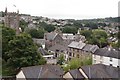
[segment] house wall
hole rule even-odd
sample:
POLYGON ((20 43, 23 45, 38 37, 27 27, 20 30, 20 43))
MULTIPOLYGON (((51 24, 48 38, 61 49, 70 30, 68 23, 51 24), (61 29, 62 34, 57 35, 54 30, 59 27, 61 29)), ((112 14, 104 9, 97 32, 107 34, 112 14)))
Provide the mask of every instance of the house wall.
POLYGON ((59 44, 63 42, 63 41, 62 37, 58 34, 55 38, 54 40, 55 44, 58 43, 59 43, 59 44))
POLYGON ((73 80, 73 78, 69 72, 68 72, 62 77, 66 79, 67 79, 67 78, 71 80, 73 80))
POLYGON ((59 35, 55 36, 54 40, 46 40, 46 39, 45 35, 44 37, 46 41, 45 46, 46 50, 47 49, 51 47, 56 44, 62 44, 63 40, 61 36, 58 34, 59 35))
POLYGON ((70 51, 68 53, 68 57, 70 61, 72 58, 80 58, 85 59, 89 57, 90 59, 91 55, 91 52, 81 51, 83 50, 73 48, 69 48, 70 51))
POLYGON ((20 79, 25 80, 26 80, 25 77, 25 76, 22 70, 16 75, 16 80, 22 80, 20 79))
POLYGON ((120 63, 120 59, 114 58, 113 57, 111 62, 110 59, 110 57, 106 57, 104 56, 102 57, 98 55, 92 55, 92 64, 97 64, 102 63, 100 64, 108 65, 112 64, 112 66, 117 67, 119 66, 120 68, 120 64, 118 63, 120 63))
POLYGON ((100 61, 100 56, 96 55, 92 55, 92 63, 95 64, 99 64, 101 60, 100 61))

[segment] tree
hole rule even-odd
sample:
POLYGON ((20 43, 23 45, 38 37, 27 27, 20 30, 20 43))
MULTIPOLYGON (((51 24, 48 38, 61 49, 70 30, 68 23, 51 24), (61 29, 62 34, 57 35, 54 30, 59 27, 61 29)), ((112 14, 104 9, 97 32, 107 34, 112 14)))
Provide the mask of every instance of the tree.
POLYGON ((14 35, 12 39, 11 40, 11 35, 9 35, 13 33, 13 31, 10 31, 12 30, 5 27, 4 29, 3 27, 3 34, 4 34, 3 36, 4 40, 2 44, 6 42, 7 42, 7 43, 3 45, 5 50, 4 49, 3 63, 2 67, 4 67, 2 73, 3 71, 3 75, 12 75, 16 74, 16 71, 20 69, 22 67, 32 66, 37 65, 45 64, 46 62, 44 58, 43 58, 39 52, 37 52, 37 46, 34 44, 32 39, 31 36, 26 33, 22 33, 18 35, 16 35, 12 34, 14 35), (4 33, 8 31, 8 30, 10 30, 9 32, 11 33, 4 33), (9 72, 12 71, 12 73, 9 72))
POLYGON ((14 37, 16 33, 15 34, 15 30, 12 29, 4 26, 2 26, 2 48, 3 46, 2 51, 2 58, 6 61, 8 57, 7 58, 6 53, 9 49, 8 45, 10 40, 12 40, 14 37))
POLYGON ((108 26, 104 23, 98 23, 99 26, 104 26, 102 27, 108 26))
POLYGON ((75 69, 80 67, 81 63, 79 58, 75 58, 71 60, 68 64, 70 65, 70 69, 75 69))
POLYGON ((58 59, 58 64, 62 65, 65 60, 64 58, 64 54, 60 54, 60 57, 58 59))
POLYGON ((48 31, 46 32, 51 32, 55 30, 56 29, 53 25, 49 24, 44 23, 46 22, 43 22, 39 23, 40 28, 44 28, 44 30, 48 31))
POLYGON ((98 27, 97 23, 89 22, 85 24, 84 27, 88 27, 93 29, 97 29, 98 27))
POLYGON ((92 35, 92 31, 90 30, 83 30, 79 33, 84 36, 88 39, 90 39, 92 35))
MULTIPOLYGON (((98 30, 93 30, 93 35, 92 35, 96 40, 96 44, 100 47, 104 47, 108 45, 107 37, 108 39, 108 37, 106 32, 102 30, 100 30, 96 29, 98 30)), ((94 44, 95 44, 95 43, 94 42, 94 44)))
POLYGON ((62 30, 63 33, 71 33, 76 34, 77 32, 77 28, 73 27, 72 27, 66 26, 68 27, 64 27, 62 30))
POLYGON ((45 29, 45 30, 49 32, 51 32, 55 30, 55 27, 53 25, 49 25, 43 28, 45 29))
POLYGON ((106 39, 108 37, 106 32, 105 31, 100 29, 95 29, 97 30, 93 30, 93 36, 94 36, 99 39, 102 37, 106 39))
POLYGON ((42 58, 40 54, 40 53, 37 52, 37 48, 35 44, 33 42, 32 38, 27 34, 23 33, 23 34, 18 35, 14 37, 14 39, 10 41, 8 47, 9 45, 9 52, 8 50, 7 55, 9 58, 7 61, 9 65, 11 65, 13 68, 18 69, 22 67, 34 65, 44 64, 45 62, 44 60, 43 63, 40 62, 42 58))
POLYGON ((83 30, 80 32, 82 36, 83 34, 86 38, 89 44, 99 45, 97 46, 102 47, 104 47, 108 45, 107 37, 108 39, 108 37, 106 32, 100 29, 96 29, 94 30, 90 31, 92 30, 83 30))
POLYGON ((79 58, 74 58, 69 61, 67 65, 63 66, 63 68, 65 71, 65 72, 72 69, 76 69, 82 66, 89 65, 93 64, 92 63, 92 57, 88 57, 84 58, 81 59, 79 58))
POLYGON ((33 39, 34 38, 44 38, 44 35, 45 31, 44 30, 40 28, 36 29, 31 29, 27 28, 26 27, 25 32, 31 35, 33 39))
POLYGON ((28 22, 24 21, 25 20, 20 20, 20 23, 19 24, 22 30, 23 32, 24 30, 28 25, 28 22))
POLYGON ((78 29, 81 28, 83 28, 83 25, 78 21, 74 21, 73 25, 78 29))

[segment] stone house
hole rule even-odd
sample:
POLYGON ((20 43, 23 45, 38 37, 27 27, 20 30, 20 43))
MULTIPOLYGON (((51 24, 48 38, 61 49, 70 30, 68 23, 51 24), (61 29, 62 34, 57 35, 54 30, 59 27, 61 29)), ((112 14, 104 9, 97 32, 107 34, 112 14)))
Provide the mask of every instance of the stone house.
POLYGON ((51 47, 56 44, 62 44, 63 40, 61 36, 57 33, 53 32, 49 33, 45 33, 44 35, 44 38, 46 42, 45 46, 46 44, 46 48, 47 50, 50 46, 51 47))
POLYGON ((92 57, 92 53, 93 53, 98 49, 100 48, 96 45, 92 45, 84 43, 80 41, 81 42, 72 41, 74 42, 71 42, 68 46, 68 50, 69 60, 72 58, 78 57, 76 58, 82 58, 83 59, 88 57, 88 58, 92 57))
POLYGON ((69 56, 69 60, 76 57, 79 58, 83 55, 82 48, 87 44, 80 42, 76 42, 75 41, 71 42, 68 46, 68 53, 67 53, 69 56))

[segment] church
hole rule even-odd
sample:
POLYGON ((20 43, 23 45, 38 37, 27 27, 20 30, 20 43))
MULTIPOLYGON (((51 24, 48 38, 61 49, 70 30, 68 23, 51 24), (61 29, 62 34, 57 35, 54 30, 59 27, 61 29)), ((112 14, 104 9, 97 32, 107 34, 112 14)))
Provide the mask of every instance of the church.
POLYGON ((19 26, 20 18, 19 14, 19 10, 16 11, 18 12, 8 12, 7 7, 6 7, 4 15, 4 25, 7 27, 9 27, 15 30, 17 35, 18 34, 21 32, 21 28, 19 26))

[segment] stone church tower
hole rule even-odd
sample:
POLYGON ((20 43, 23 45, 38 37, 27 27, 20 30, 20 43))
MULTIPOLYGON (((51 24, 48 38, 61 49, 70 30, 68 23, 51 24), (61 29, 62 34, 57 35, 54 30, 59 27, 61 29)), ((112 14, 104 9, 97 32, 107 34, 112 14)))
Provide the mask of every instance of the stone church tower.
POLYGON ((19 10, 16 11, 18 12, 8 12, 6 7, 5 11, 4 20, 5 18, 4 23, 4 25, 7 27, 9 27, 15 30, 16 30, 16 34, 19 34, 20 33, 19 22, 20 19, 19 14, 19 10))

